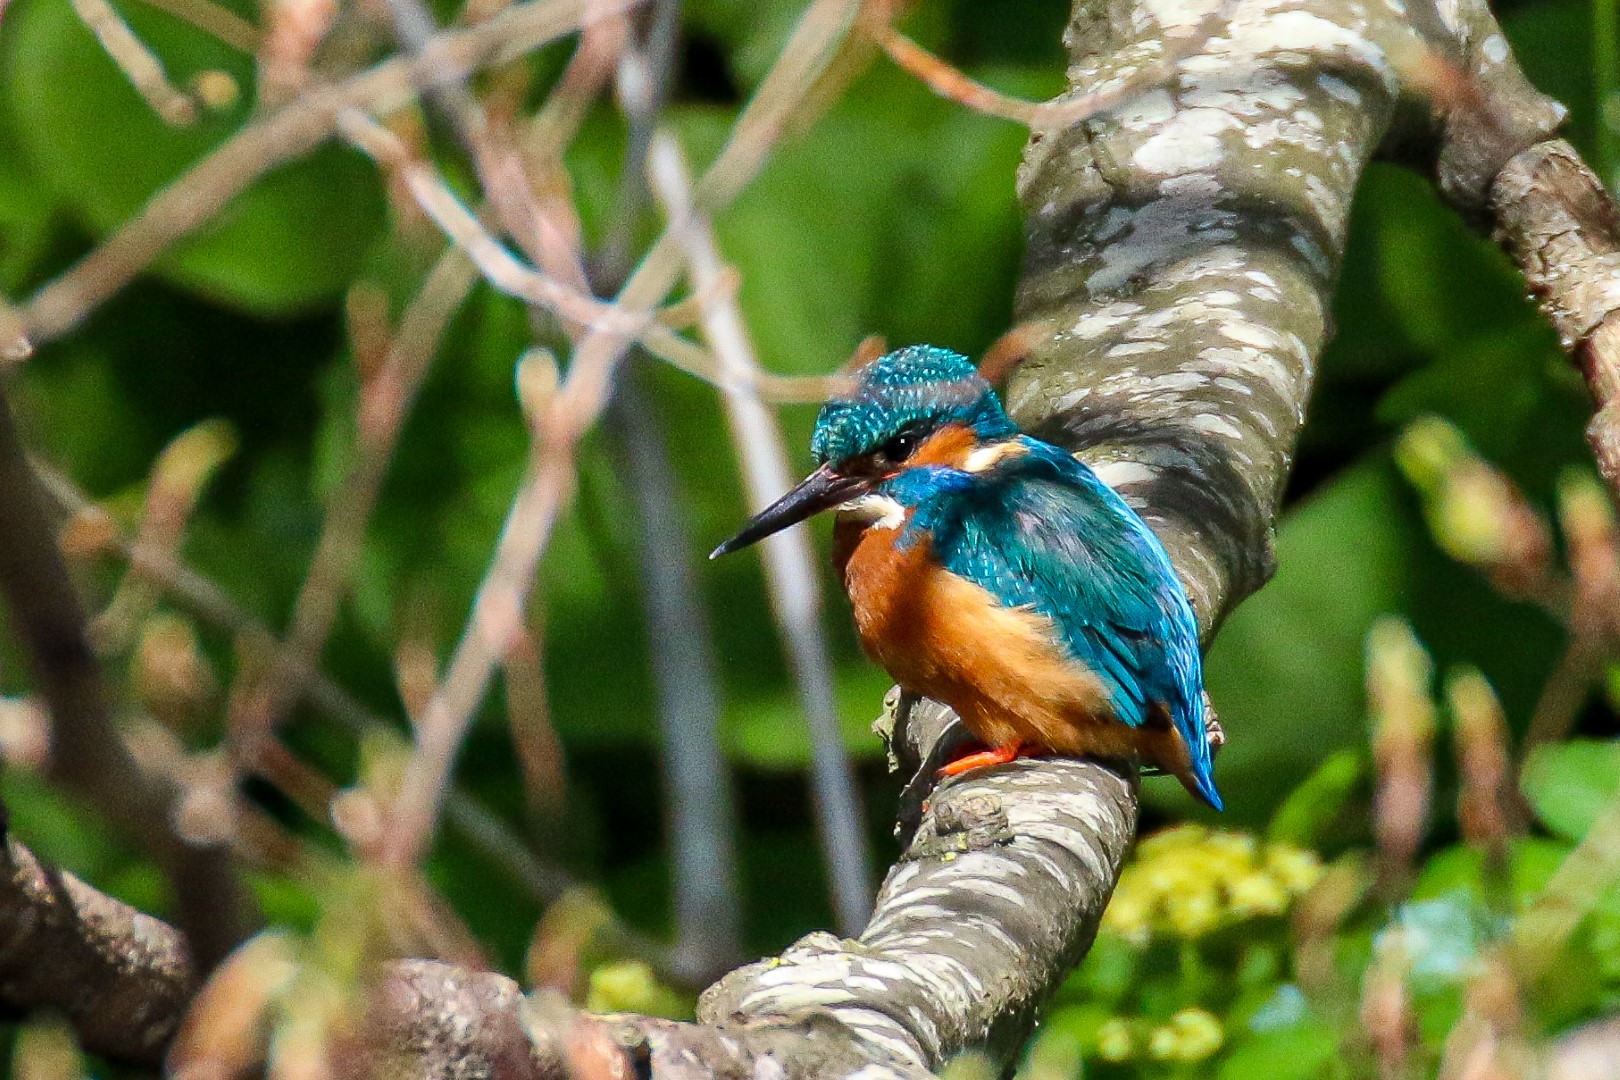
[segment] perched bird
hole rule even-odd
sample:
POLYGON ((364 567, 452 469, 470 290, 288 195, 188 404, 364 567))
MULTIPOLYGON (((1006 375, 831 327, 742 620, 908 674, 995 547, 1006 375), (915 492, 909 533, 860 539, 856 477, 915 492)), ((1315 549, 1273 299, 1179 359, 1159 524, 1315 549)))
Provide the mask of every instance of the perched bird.
POLYGON ((1032 754, 1141 760, 1176 775, 1190 792, 1219 810, 1206 727, 1197 626, 1187 597, 1156 535, 1112 489, 1064 450, 1021 432, 967 357, 939 348, 915 345, 880 356, 855 371, 853 389, 822 406, 811 443, 819 468, 710 555, 732 552, 827 509, 837 507, 836 554, 864 649, 905 689, 950 705, 987 750, 950 763, 947 775, 1032 754))

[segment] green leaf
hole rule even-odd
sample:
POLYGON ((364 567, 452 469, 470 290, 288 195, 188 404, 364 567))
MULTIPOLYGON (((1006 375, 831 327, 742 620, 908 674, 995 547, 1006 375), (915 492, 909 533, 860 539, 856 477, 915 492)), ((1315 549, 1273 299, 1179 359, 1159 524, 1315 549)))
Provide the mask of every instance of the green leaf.
POLYGON ((1345 749, 1332 754, 1288 797, 1274 815, 1267 833, 1269 840, 1305 847, 1315 847, 1341 818, 1346 806, 1366 772, 1364 758, 1358 750, 1345 749))
MULTIPOLYGON (((1487 903, 1484 854, 1477 849, 1460 845, 1438 851, 1426 860, 1413 887, 1412 896, 1415 901, 1434 899, 1460 890, 1470 894, 1478 904, 1487 903)), ((1538 896, 1570 850, 1569 843, 1540 837, 1519 837, 1511 842, 1508 857, 1508 884, 1513 904, 1520 910, 1538 896)))
MULTIPOLYGON (((137 213, 150 197, 231 136, 250 113, 249 101, 219 113, 204 113, 193 126, 173 127, 156 117, 73 12, 67 0, 37 0, 10 10, 0 61, 0 93, 23 151, 45 188, 96 234, 105 234, 137 213)), ((356 154, 329 146, 267 175, 228 205, 209 227, 157 263, 158 272, 206 295, 259 314, 282 315, 303 310, 336 294, 351 278, 383 225, 382 198, 374 169, 356 154)), ((137 7, 127 13, 132 28, 153 50, 177 85, 203 70, 222 70, 247 87, 253 80, 252 59, 236 53, 192 27, 167 16, 137 7)))
POLYGON ((1327 1075, 1339 1049, 1339 1036, 1331 1026, 1314 1018, 1308 1018, 1295 1025, 1249 1032, 1238 1038, 1230 1051, 1223 1060, 1217 1073, 1218 1080, 1310 1080, 1327 1075))
MULTIPOLYGON (((1278 574, 1270 584, 1236 610, 1217 637, 1206 664, 1206 684, 1228 734, 1228 744, 1216 758, 1216 775, 1228 798, 1228 816, 1254 821, 1284 798, 1298 778, 1316 768, 1322 757, 1336 749, 1364 745, 1362 641, 1374 618, 1397 605, 1413 526, 1398 510, 1399 483, 1386 462, 1374 459, 1360 461, 1292 513, 1283 523, 1277 544, 1278 574)), ((1190 807, 1177 785, 1151 781, 1143 786, 1144 799, 1190 807)))
MULTIPOLYGON (((757 697, 727 709, 722 733, 728 754, 737 761, 765 769, 798 769, 808 765, 812 747, 800 697, 790 683, 765 697, 757 697)), ((845 664, 835 669, 835 693, 841 733, 846 746, 854 755, 873 758, 883 753, 883 745, 870 729, 881 709, 882 700, 893 680, 873 664, 845 664)))
POLYGON ((1583 838, 1600 815, 1611 806, 1620 787, 1620 742, 1578 739, 1562 744, 1540 746, 1532 754, 1523 773, 1522 788, 1537 816, 1550 831, 1567 839, 1578 841, 1583 838))

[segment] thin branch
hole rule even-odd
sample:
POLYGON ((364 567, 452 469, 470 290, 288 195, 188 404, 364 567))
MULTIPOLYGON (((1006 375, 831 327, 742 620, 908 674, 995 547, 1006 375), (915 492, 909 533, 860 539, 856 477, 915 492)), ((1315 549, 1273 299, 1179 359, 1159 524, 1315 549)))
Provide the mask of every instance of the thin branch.
MULTIPOLYGON (((657 695, 667 843, 671 852, 676 964, 707 982, 742 958, 741 909, 736 851, 737 821, 728 765, 720 743, 720 683, 710 613, 692 572, 698 561, 689 533, 690 521, 673 468, 663 418, 647 396, 644 371, 632 365, 622 375, 607 416, 639 531, 641 600, 646 619, 646 640, 657 695)), ((614 86, 630 131, 608 236, 595 262, 595 280, 615 288, 630 271, 632 239, 646 223, 651 201, 645 165, 672 78, 681 6, 679 0, 659 0, 631 30, 618 57, 614 86)))
POLYGON ((628 332, 593 330, 577 349, 569 373, 539 425, 523 481, 502 528, 495 555, 474 600, 473 609, 445 675, 419 723, 417 745, 402 782, 385 851, 385 863, 397 867, 415 865, 426 849, 461 740, 485 694, 493 670, 518 633, 539 561, 560 513, 572 498, 575 485, 575 453, 579 441, 604 408, 616 366, 639 332, 654 318, 650 305, 657 299, 650 280, 637 273, 621 292, 618 303, 625 310, 640 313, 641 325, 631 324, 628 332))
POLYGON ((535 631, 529 629, 517 636, 502 662, 509 732, 523 779, 523 786, 532 827, 542 846, 555 848, 559 843, 566 820, 567 779, 563 749, 553 723, 542 662, 541 644, 535 631))
POLYGON ((875 40, 892 61, 928 86, 937 95, 980 113, 1020 123, 1036 131, 1064 128, 1114 109, 1171 78, 1181 61, 1201 50, 1214 33, 1226 26, 1237 0, 1229 0, 1207 14, 1189 32, 1175 36, 1166 35, 1165 46, 1157 62, 1109 87, 1043 102, 1032 102, 1005 95, 975 80, 887 24, 873 31, 875 40))
POLYGON ((213 0, 140 0, 144 5, 168 14, 193 26, 212 36, 223 43, 244 53, 255 53, 259 46, 261 35, 257 26, 213 0))
POLYGON ((302 696, 303 686, 316 666, 361 552, 366 528, 407 418, 448 325, 477 278, 462 252, 452 248, 442 255, 408 308, 380 367, 360 387, 354 458, 339 487, 331 494, 319 541, 299 592, 285 646, 277 650, 263 674, 234 700, 231 718, 232 751, 250 769, 260 742, 271 737, 285 710, 302 696))
POLYGON ((139 38, 107 0, 71 0, 72 7, 101 44, 106 53, 148 105, 166 123, 176 126, 188 126, 197 120, 197 105, 190 97, 170 84, 161 63, 139 38))
POLYGON ((530 0, 511 6, 478 25, 439 34, 418 59, 395 58, 337 84, 309 92, 264 120, 254 121, 152 199, 83 260, 39 290, 20 311, 22 340, 37 345, 65 334, 180 239, 214 218, 234 197, 274 167, 308 153, 336 133, 339 117, 351 108, 385 113, 410 102, 413 92, 441 84, 444 79, 519 57, 594 20, 634 7, 641 0, 530 0))
MULTIPOLYGON (((841 730, 833 690, 833 672, 822 628, 822 597, 807 531, 799 528, 768 538, 761 546, 774 614, 789 654, 810 731, 813 752, 812 771, 822 850, 830 875, 835 910, 842 934, 854 935, 870 914, 871 859, 865 824, 841 730)), ((709 292, 724 269, 709 222, 694 205, 689 171, 678 143, 666 132, 654 137, 648 171, 689 261, 695 288, 716 298, 700 314, 705 335, 719 362, 727 416, 735 452, 743 471, 751 510, 761 510, 793 484, 780 425, 751 388, 760 369, 737 305, 720 292, 709 292)))
MULTIPOLYGON (((41 489, 63 513, 76 517, 94 515, 98 522, 94 529, 110 549, 165 587, 169 595, 191 614, 246 641, 254 653, 269 655, 281 646, 268 627, 234 602, 219 586, 180 561, 171 551, 147 548, 123 532, 64 475, 38 461, 31 464, 41 489)), ((448 823, 476 849, 539 902, 549 903, 583 886, 563 868, 539 860, 498 816, 460 789, 449 792, 445 807, 448 823)), ((376 731, 396 731, 395 727, 359 702, 319 670, 312 672, 303 690, 312 705, 357 736, 376 731)), ((612 949, 649 963, 665 977, 674 978, 667 948, 622 926, 613 925, 603 935, 612 949)))
POLYGON ((111 706, 88 636, 85 615, 37 490, 6 397, 0 393, 0 504, 8 508, 0 518, 0 585, 13 629, 27 651, 38 693, 47 706, 51 722, 50 776, 98 809, 114 827, 124 830, 162 866, 175 898, 178 921, 192 943, 198 963, 207 970, 246 936, 252 905, 236 875, 226 845, 193 842, 180 834, 172 816, 175 794, 143 772, 131 756, 114 721, 111 706))
MULTIPOLYGON (((407 769, 392 830, 387 861, 398 866, 416 862, 425 848, 461 740, 484 693, 496 661, 520 621, 537 566, 559 512, 571 500, 575 483, 574 450, 605 405, 618 362, 633 341, 630 335, 597 329, 578 346, 569 374, 540 425, 527 472, 503 527, 494 558, 475 599, 474 608, 445 676, 423 719, 417 751, 407 769)), ((816 0, 739 122, 702 188, 715 203, 727 202, 757 172, 767 150, 781 134, 793 107, 788 87, 811 79, 828 64, 852 22, 859 0, 816 0)), ((656 319, 656 304, 671 290, 680 272, 679 250, 667 232, 641 262, 614 303, 650 323, 656 319)), ((645 334, 645 324, 631 326, 632 335, 645 334)))

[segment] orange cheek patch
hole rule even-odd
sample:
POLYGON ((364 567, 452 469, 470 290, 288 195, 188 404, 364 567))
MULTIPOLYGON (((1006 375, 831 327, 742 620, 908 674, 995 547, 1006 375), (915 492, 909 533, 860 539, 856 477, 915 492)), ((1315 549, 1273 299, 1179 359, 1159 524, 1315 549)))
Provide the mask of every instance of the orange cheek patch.
POLYGON ((918 447, 906 462, 906 466, 936 465, 960 468, 977 444, 976 437, 971 429, 963 425, 951 424, 940 428, 918 447))

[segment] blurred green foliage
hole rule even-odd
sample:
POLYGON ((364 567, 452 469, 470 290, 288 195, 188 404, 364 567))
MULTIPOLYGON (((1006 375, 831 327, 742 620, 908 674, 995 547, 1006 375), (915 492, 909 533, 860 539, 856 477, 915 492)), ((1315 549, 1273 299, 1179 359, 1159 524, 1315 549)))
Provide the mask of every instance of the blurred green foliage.
MULTIPOLYGON (((1363 640, 1377 616, 1402 613, 1444 668, 1464 659, 1483 670, 1522 732, 1563 645, 1563 631, 1538 607, 1504 599, 1430 537, 1419 498, 1392 462, 1391 437, 1418 416, 1443 416, 1538 504, 1550 506, 1559 472, 1585 463, 1586 394, 1504 259, 1439 203, 1420 178, 1381 165, 1360 190, 1327 353, 1278 537, 1279 575, 1226 622, 1209 659, 1209 685, 1231 741, 1219 758, 1229 829, 1271 830, 1265 842, 1200 832, 1170 834, 1197 848, 1342 853, 1368 842, 1363 640)), ((154 457, 177 435, 207 420, 226 421, 240 442, 191 521, 185 557, 273 627, 284 627, 332 492, 350 456, 358 374, 343 322, 344 294, 357 281, 384 289, 396 317, 439 247, 394 206, 371 164, 331 145, 273 172, 74 332, 41 350, 14 385, 31 443, 133 527, 154 457)), ((1022 239, 1012 182, 1025 133, 942 101, 884 62, 874 62, 816 124, 787 143, 718 224, 721 249, 741 274, 741 301, 763 364, 781 374, 825 373, 869 333, 979 352, 1007 328, 1022 239)), ((0 24, 0 293, 23 297, 89 251, 150 197, 254 114, 251 59, 137 0, 118 5, 178 83, 224 71, 243 91, 187 129, 154 118, 63 0, 13 0, 0 24)), ((401 640, 446 654, 461 626, 521 469, 526 437, 510 374, 531 335, 522 307, 480 285, 454 320, 389 473, 324 669, 383 714, 399 717, 391 660, 401 640)), ((586 443, 578 508, 559 525, 538 589, 552 710, 569 762, 568 829, 554 856, 601 886, 618 914, 652 935, 667 932, 669 887, 653 715, 628 500, 605 435, 586 443)), ((1244 909, 1225 885, 1216 926, 1136 935, 1110 930, 1063 994, 1029 1067, 1087 1056, 1113 1072, 1277 1078, 1335 1075, 1341 1016, 1317 1016, 1289 975, 1283 912, 1297 892, 1293 877, 1244 909)), ((725 739, 739 795, 748 948, 767 953, 829 920, 804 774, 809 748, 754 561, 738 558, 700 568, 723 662, 725 739)), ((1459 1009, 1458 951, 1474 956, 1503 916, 1478 853, 1457 845, 1445 797, 1434 850, 1400 911, 1347 932, 1334 963, 1359 971, 1394 926, 1427 943, 1413 957, 1424 1037, 1432 1045, 1459 1009)), ((710 159, 799 14, 798 0, 692 0, 670 122, 698 166, 710 159)), ((1063 0, 996 5, 950 0, 918 6, 906 29, 992 86, 1035 98, 1061 88, 1063 0)), ((1511 906, 1526 903, 1620 788, 1620 761, 1607 741, 1548 748, 1530 761, 1525 793, 1543 828, 1513 845, 1511 906)), ((744 510, 713 390, 669 369, 645 373, 671 437, 684 523, 699 549, 727 534, 744 510)), ((1594 70, 1585 0, 1517 0, 1502 14, 1532 79, 1570 105, 1573 140, 1594 155, 1616 72, 1594 70)), ((165 899, 150 867, 21 769, 0 781, 20 835, 97 884, 159 912, 165 899)), ((457 841, 437 847, 430 873, 502 966, 517 971, 541 911, 524 892, 457 841)), ((873 838, 886 846, 894 789, 869 725, 888 681, 859 655, 836 598, 826 619, 837 646, 839 707, 862 774, 873 838)), ((618 191, 624 125, 605 104, 590 116, 567 161, 590 243, 600 243, 618 191)), ((521 830, 521 789, 497 692, 467 744, 458 776, 521 830)), ((1538 1003, 1557 1024, 1620 995, 1620 900, 1582 930, 1597 959, 1589 985, 1538 1003)), ((289 735, 297 752, 342 784, 361 767, 355 741, 315 713, 299 712, 289 735)), ((665 1011, 676 1007, 641 967, 618 966, 590 980, 591 999, 665 1011)), ((318 921, 312 886, 267 874, 259 894, 275 918, 306 929, 318 921)), ((1148 782, 1149 826, 1199 813, 1174 783, 1148 782)), ((228 634, 196 625, 203 654, 227 687, 238 663, 228 634)), ((1579 732, 1595 740, 1615 734, 1614 709, 1596 695, 1579 714, 1579 732)), ((85 569, 85 588, 104 603, 122 569, 107 561, 85 569)), ((801 449, 814 409, 789 406, 782 419, 801 449)), ((542 80, 554 77, 568 53, 560 44, 532 60, 542 80)), ((201 747, 219 738, 218 707, 185 737, 201 747)), ((0 666, 8 695, 25 688, 10 644, 0 666)), ((296 829, 310 825, 268 791, 255 794, 296 829)))

